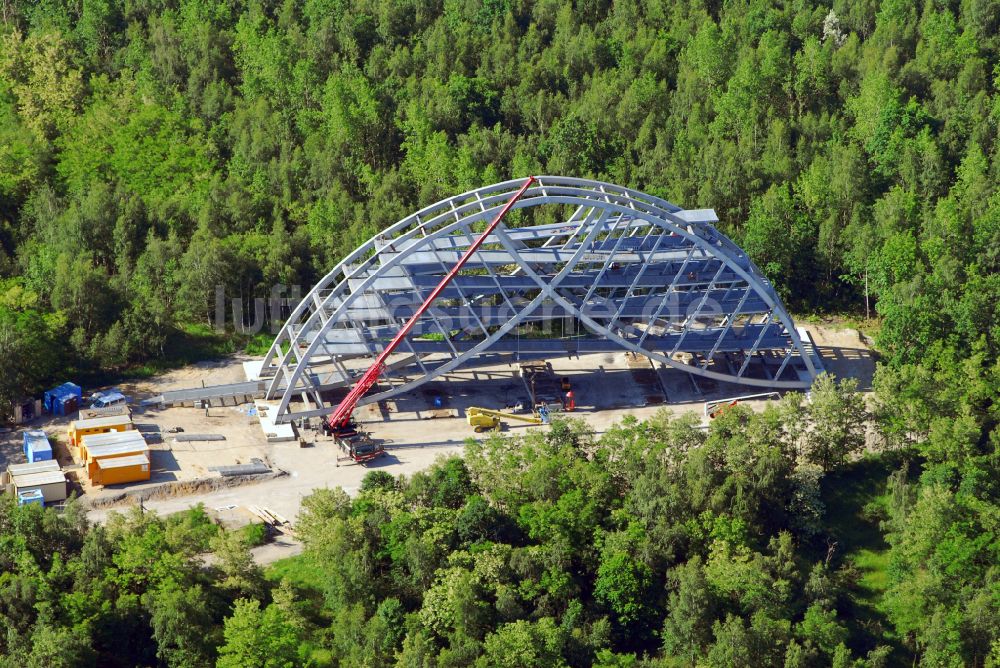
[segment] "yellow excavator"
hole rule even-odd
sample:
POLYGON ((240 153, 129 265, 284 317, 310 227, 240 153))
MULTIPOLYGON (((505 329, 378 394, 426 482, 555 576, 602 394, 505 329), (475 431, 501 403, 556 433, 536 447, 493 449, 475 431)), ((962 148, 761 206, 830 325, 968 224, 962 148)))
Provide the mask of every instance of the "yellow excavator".
POLYGON ((533 424, 549 424, 549 418, 548 411, 543 405, 535 415, 520 415, 494 410, 478 407, 469 407, 466 411, 467 421, 469 425, 473 427, 476 433, 480 433, 491 430, 496 430, 500 428, 502 419, 517 420, 533 424))

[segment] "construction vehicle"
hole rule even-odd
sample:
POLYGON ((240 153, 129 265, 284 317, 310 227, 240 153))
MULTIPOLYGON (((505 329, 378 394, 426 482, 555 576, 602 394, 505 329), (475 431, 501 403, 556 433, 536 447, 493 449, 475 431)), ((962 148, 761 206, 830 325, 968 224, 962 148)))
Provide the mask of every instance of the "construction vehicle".
POLYGON ((381 456, 385 454, 384 443, 373 440, 370 434, 358 428, 357 424, 352 420, 333 428, 328 423, 324 423, 323 428, 324 434, 332 436, 335 442, 348 458, 357 463, 364 463, 381 456))
POLYGON ((385 369, 387 359, 405 339, 437 298, 483 244, 514 205, 535 181, 535 177, 529 176, 521 187, 503 207, 492 221, 469 247, 457 262, 441 280, 427 298, 415 311, 411 317, 386 346, 340 403, 327 420, 329 427, 335 430, 350 422, 354 410, 361 399, 378 381, 385 369))
POLYGON ((521 421, 536 425, 549 423, 549 412, 543 407, 535 415, 520 415, 478 407, 469 407, 466 411, 467 421, 469 425, 473 427, 476 433, 499 429, 503 419, 521 421))
POLYGON ((372 440, 368 435, 362 435, 357 438, 347 441, 341 441, 340 446, 350 459, 357 463, 362 464, 382 456, 386 453, 383 443, 372 440))
POLYGON ((113 389, 93 393, 90 398, 90 408, 97 410, 108 408, 116 406, 126 405, 130 402, 130 398, 121 393, 118 389, 112 388, 113 389))
POLYGON ((356 431, 349 435, 335 436, 335 441, 343 453, 352 461, 362 464, 384 455, 385 449, 382 442, 374 440, 368 432, 356 431))

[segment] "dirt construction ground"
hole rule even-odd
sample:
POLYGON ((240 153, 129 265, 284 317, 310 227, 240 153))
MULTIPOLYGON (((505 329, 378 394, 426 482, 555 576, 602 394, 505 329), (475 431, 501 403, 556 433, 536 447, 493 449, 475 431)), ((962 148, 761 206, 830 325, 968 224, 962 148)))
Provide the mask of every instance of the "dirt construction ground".
MULTIPOLYGON (((201 502, 210 510, 260 505, 293 520, 304 497, 317 488, 340 486, 350 493, 356 491, 363 477, 371 470, 383 470, 394 475, 408 475, 428 467, 438 458, 462 453, 465 440, 477 436, 466 423, 464 410, 471 406, 501 409, 527 399, 527 389, 513 364, 459 371, 385 403, 360 408, 355 414, 375 438, 386 442, 386 455, 364 466, 337 461, 341 454, 330 439, 307 429, 298 431, 307 448, 296 442, 268 443, 256 419, 246 413, 251 404, 234 407, 135 409, 134 422, 147 436, 152 451, 153 479, 147 484, 83 490, 92 501, 128 490, 218 476, 210 468, 259 460, 288 473, 285 477, 205 493, 145 500, 144 507, 168 514, 201 502), (180 427, 184 434, 216 434, 225 440, 178 442, 171 430, 180 427)), ((645 358, 635 359, 621 353, 550 359, 555 376, 570 378, 578 406, 574 416, 584 420, 599 433, 628 413, 642 419, 664 409, 677 414, 691 411, 703 416, 706 401, 761 393, 759 389, 703 380, 678 370, 652 366, 645 358)), ((839 377, 856 377, 862 389, 870 389, 874 365, 870 352, 856 330, 807 325, 827 370, 839 377)), ((170 390, 245 381, 242 363, 250 358, 237 356, 220 361, 194 365, 121 388, 136 401, 170 390)), ((19 431, 0 434, 0 465, 22 462, 19 431)), ((37 424, 64 442, 68 419, 48 417, 37 424)), ((509 420, 504 430, 513 434, 546 427, 530 426, 509 420)), ((73 470, 64 446, 56 446, 62 463, 73 470)), ((91 519, 101 522, 110 510, 94 509, 91 519)), ((762 399, 742 402, 759 410, 766 404, 762 399)), ((271 548, 267 554, 287 556, 271 548)))

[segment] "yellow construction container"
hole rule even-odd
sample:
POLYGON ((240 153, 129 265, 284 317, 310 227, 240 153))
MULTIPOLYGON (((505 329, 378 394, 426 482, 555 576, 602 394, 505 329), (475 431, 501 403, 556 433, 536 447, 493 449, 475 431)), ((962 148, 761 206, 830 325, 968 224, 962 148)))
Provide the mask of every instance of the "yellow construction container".
POLYGON ((95 461, 95 470, 91 477, 94 484, 105 485, 121 484, 133 482, 145 481, 150 479, 150 461, 147 453, 134 455, 99 459, 95 461))
POLYGON ((72 446, 79 447, 83 436, 94 434, 99 434, 111 432, 122 432, 134 429, 129 415, 115 415, 79 420, 71 422, 68 432, 69 441, 72 446))
POLYGON ((144 440, 130 442, 95 446, 93 445, 87 447, 87 456, 85 463, 89 477, 96 483, 95 476, 102 463, 113 459, 143 455, 149 458, 149 449, 144 440))
POLYGON ((145 446, 146 444, 143 434, 137 430, 134 429, 122 432, 110 432, 98 434, 89 434, 81 437, 77 451, 75 454, 80 464, 87 464, 92 458, 89 453, 90 449, 110 445, 117 445, 130 444, 134 446, 145 446))

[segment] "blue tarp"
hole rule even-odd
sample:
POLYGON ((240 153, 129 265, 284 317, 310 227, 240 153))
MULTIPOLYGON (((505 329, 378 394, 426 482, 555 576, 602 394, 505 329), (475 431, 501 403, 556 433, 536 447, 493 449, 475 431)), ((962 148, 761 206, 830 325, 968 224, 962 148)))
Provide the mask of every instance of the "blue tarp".
POLYGON ((44 505, 44 496, 40 489, 29 489, 18 492, 18 505, 26 505, 31 504, 44 505))
POLYGON ((39 461, 53 459, 52 448, 44 431, 38 430, 28 430, 23 432, 23 451, 29 463, 39 461))
POLYGON ((68 415, 79 409, 82 397, 82 392, 80 387, 73 383, 68 382, 44 393, 43 403, 45 410, 54 415, 68 415))

